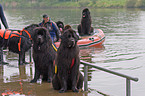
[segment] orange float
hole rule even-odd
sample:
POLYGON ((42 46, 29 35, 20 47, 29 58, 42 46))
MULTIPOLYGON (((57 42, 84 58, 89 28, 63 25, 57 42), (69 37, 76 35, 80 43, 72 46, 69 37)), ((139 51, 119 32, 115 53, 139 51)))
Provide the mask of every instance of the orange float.
MULTIPOLYGON (((95 30, 94 34, 93 34, 89 36, 82 36, 80 40, 79 39, 77 43, 79 47, 96 47, 102 45, 105 40, 105 36, 104 32, 100 29, 96 29, 98 30, 95 30)), ((55 42, 56 47, 58 48, 60 44, 60 42, 55 42)))

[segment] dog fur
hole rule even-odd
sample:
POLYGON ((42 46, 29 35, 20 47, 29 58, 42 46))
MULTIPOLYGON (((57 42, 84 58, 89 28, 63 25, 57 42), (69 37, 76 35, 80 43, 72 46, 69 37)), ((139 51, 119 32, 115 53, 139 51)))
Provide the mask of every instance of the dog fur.
POLYGON ((83 85, 83 75, 80 73, 79 68, 80 63, 79 54, 79 48, 77 44, 78 38, 78 36, 77 36, 75 31, 70 28, 66 30, 65 29, 64 33, 61 38, 61 43, 59 48, 58 48, 56 61, 56 65, 58 69, 56 74, 54 76, 52 82, 53 88, 56 90, 61 90, 58 92, 62 93, 67 91, 68 90, 73 90, 71 91, 76 92, 80 91, 77 89, 81 89, 83 85), (73 63, 73 67, 72 65, 73 63))
POLYGON ((90 12, 88 8, 84 8, 86 9, 83 9, 82 14, 81 24, 78 25, 78 32, 80 36, 89 35, 93 32, 94 28, 93 30, 93 27, 91 27, 91 23, 92 23, 90 12))
MULTIPOLYGON (((25 52, 29 50, 32 44, 31 42, 31 38, 29 36, 24 30, 26 30, 29 32, 30 36, 32 36, 33 30, 35 28, 39 26, 38 24, 32 24, 24 28, 25 29, 21 31, 23 33, 20 35, 14 36, 7 39, 3 39, 5 38, 0 36, 0 48, 3 47, 8 47, 9 51, 19 54, 19 65, 22 65, 26 63, 25 60, 25 52), (19 48, 18 43, 20 43, 20 49, 19 51, 19 48), (21 38, 21 42, 20 42, 20 38, 21 38)), ((12 30, 11 33, 12 31, 12 35, 14 34, 12 30)), ((14 31, 18 33, 20 32, 16 31, 14 31)))
POLYGON ((50 83, 52 81, 53 73, 54 73, 53 70, 53 64, 56 56, 56 52, 53 47, 52 45, 52 41, 48 30, 46 28, 42 27, 39 27, 34 29, 33 42, 33 57, 35 65, 35 72, 34 79, 30 81, 32 82, 30 83, 34 83, 39 79, 43 79, 41 80, 46 81, 50 83))

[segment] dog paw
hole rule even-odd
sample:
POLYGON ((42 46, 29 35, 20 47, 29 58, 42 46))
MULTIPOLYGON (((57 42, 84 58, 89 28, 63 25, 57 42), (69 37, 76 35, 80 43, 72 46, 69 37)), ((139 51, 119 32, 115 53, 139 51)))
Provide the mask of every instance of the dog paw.
POLYGON ((67 91, 65 89, 61 89, 60 88, 59 93, 63 93, 67 91))
POLYGON ((30 81, 30 83, 34 83, 38 80, 34 80, 34 79, 30 81))
POLYGON ((76 88, 73 88, 72 91, 74 92, 78 92, 80 91, 76 88))
POLYGON ((47 82, 50 83, 52 82, 52 78, 50 76, 48 79, 47 77, 47 82))
POLYGON ((0 65, 5 65, 9 64, 9 63, 2 61, 0 61, 0 65))
POLYGON ((21 62, 20 61, 19 65, 25 65, 25 63, 21 62))
POLYGON ((52 82, 52 79, 48 79, 47 82, 50 83, 52 82))
POLYGON ((24 61, 26 62, 22 62, 25 64, 29 64, 31 63, 24 61))

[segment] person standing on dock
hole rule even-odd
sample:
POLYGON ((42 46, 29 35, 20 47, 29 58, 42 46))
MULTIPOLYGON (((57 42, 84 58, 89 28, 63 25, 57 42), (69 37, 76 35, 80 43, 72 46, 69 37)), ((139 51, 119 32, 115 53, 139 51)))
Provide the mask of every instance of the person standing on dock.
MULTIPOLYGON (((6 29, 8 29, 8 25, 5 17, 4 14, 2 5, 0 3, 0 17, 1 21, 5 28, 6 29)), ((3 48, 1 48, 0 51, 0 64, 7 64, 7 63, 3 61, 3 48)), ((0 24, 0 30, 1 28, 1 22, 0 24)))
MULTIPOLYGON (((7 28, 8 30, 8 25, 6 19, 4 15, 3 9, 1 3, 0 5, 0 17, 1 21, 3 24, 6 30, 7 28)), ((1 30, 1 26, 0 24, 0 28, 1 30)))

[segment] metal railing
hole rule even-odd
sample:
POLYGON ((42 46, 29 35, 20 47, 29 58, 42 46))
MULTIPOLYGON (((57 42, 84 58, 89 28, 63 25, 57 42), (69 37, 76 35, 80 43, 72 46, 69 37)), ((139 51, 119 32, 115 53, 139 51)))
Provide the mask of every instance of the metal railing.
POLYGON ((87 91, 88 89, 88 66, 98 69, 102 71, 103 71, 116 75, 121 77, 126 78, 126 96, 131 96, 131 89, 130 84, 130 80, 132 80, 137 82, 137 81, 140 79, 136 78, 123 74, 117 72, 107 69, 94 65, 88 62, 86 62, 82 60, 79 62, 84 65, 84 91, 87 91))

